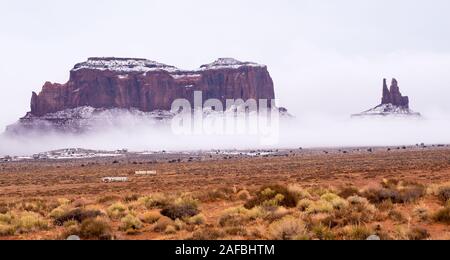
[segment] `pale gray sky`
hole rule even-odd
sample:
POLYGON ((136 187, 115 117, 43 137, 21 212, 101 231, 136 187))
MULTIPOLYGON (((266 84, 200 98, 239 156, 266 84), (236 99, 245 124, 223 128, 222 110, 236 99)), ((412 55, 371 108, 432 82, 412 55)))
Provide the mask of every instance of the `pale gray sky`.
POLYGON ((397 77, 403 92, 411 97, 412 108, 423 113, 450 112, 450 17, 450 0, 307 0, 245 0, 103 0, 89 1, 39 0, 0 0, 0 129, 16 120, 28 111, 31 91, 39 91, 45 81, 65 83, 68 79, 69 71, 75 63, 80 62, 91 56, 143 57, 184 68, 194 68, 220 57, 230 57, 267 64, 276 84, 276 91, 281 102, 295 114, 324 114, 344 116, 370 108, 378 103, 381 93, 381 81, 383 77, 397 77))

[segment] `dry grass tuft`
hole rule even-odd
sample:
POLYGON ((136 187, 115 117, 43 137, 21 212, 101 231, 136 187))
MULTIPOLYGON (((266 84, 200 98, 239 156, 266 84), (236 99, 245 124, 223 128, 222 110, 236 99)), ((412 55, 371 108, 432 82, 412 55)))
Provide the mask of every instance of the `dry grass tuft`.
POLYGON ((439 210, 434 214, 433 219, 434 221, 450 225, 450 207, 448 206, 445 207, 439 210))
POLYGON ((250 209, 258 206, 271 207, 283 206, 289 208, 295 208, 299 199, 297 195, 284 186, 278 185, 274 185, 272 186, 265 186, 258 192, 254 198, 250 200, 245 204, 245 208, 250 209))
POLYGON ((407 235, 408 239, 411 240, 417 241, 420 240, 425 240, 429 238, 430 236, 430 234, 427 229, 418 227, 415 227, 410 230, 407 235))
POLYGON ((170 204, 171 200, 171 198, 163 194, 157 193, 159 194, 154 194, 152 195, 139 198, 137 202, 142 205, 146 208, 150 210, 164 207, 170 204))
POLYGON ((357 226, 348 226, 344 228, 344 238, 347 240, 366 240, 369 236, 373 235, 373 234, 372 230, 365 226, 361 226, 355 225, 357 226))
POLYGON ((385 201, 389 200, 393 203, 400 204, 405 203, 409 203, 414 202, 426 195, 426 190, 425 186, 417 183, 411 182, 406 182, 394 180, 384 180, 381 188, 371 188, 363 192, 362 191, 362 196, 367 198, 370 202, 375 203, 381 203, 385 201))
POLYGON ((244 225, 245 224, 251 221, 255 220, 259 218, 264 218, 266 215, 265 211, 260 207, 256 207, 252 209, 247 209, 244 207, 237 207, 235 208, 231 208, 224 211, 223 212, 219 219, 219 225, 223 227, 238 226, 244 225))
POLYGON ((157 221, 153 228, 154 231, 157 232, 165 232, 168 226, 174 225, 174 221, 171 219, 167 217, 163 216, 157 221))
POLYGON ((250 199, 251 197, 251 196, 248 190, 242 190, 237 193, 237 197, 239 200, 246 201, 250 199))
POLYGON ((121 223, 120 230, 125 231, 128 233, 132 233, 139 230, 143 227, 143 223, 136 217, 130 214, 128 214, 128 215, 121 219, 121 223))
POLYGON ((302 221, 291 216, 289 216, 273 223, 269 227, 269 234, 271 239, 278 240, 297 240, 305 237, 307 233, 306 232, 305 225, 302 221))
POLYGON ((198 230, 194 232, 191 239, 193 240, 204 241, 218 240, 221 239, 226 236, 226 233, 222 230, 224 229, 210 228, 212 227, 207 227, 198 230))
POLYGON ((102 212, 97 210, 87 210, 78 208, 70 211, 55 212, 51 212, 55 215, 54 220, 55 225, 59 226, 63 226, 66 222, 71 221, 76 221, 80 223, 87 219, 91 218, 95 218, 100 216, 104 216, 102 212))
POLYGON ((107 212, 108 216, 112 219, 116 219, 114 220, 120 219, 126 216, 127 214, 128 208, 123 204, 119 202, 108 207, 107 212))
POLYGON ((199 214, 197 215, 192 217, 187 220, 188 223, 192 225, 200 225, 205 224, 206 220, 206 218, 203 214, 199 214))
POLYGON ((146 212, 142 214, 139 217, 142 222, 148 224, 153 224, 157 222, 162 216, 159 212, 146 212))
POLYGON ((93 218, 84 220, 81 225, 79 232, 80 237, 84 239, 112 240, 114 236, 113 237, 112 229, 108 221, 102 218, 98 217, 97 218, 93 218))
POLYGON ((179 219, 183 219, 192 217, 198 215, 200 212, 198 208, 198 201, 194 199, 188 197, 186 198, 181 198, 177 199, 174 203, 166 206, 161 210, 161 214, 164 216, 168 217, 173 220, 179 219))

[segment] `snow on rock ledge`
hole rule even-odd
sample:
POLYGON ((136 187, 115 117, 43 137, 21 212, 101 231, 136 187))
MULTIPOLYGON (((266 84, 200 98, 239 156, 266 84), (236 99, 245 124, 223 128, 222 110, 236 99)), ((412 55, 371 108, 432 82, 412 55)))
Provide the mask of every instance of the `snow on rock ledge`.
POLYGON ((84 69, 105 71, 106 70, 120 72, 146 72, 154 70, 163 70, 171 72, 180 71, 175 67, 149 60, 144 59, 122 58, 99 58, 95 57, 93 58, 89 58, 88 61, 81 63, 75 65, 72 71, 76 71, 84 69))
POLYGON ((232 58, 220 58, 212 63, 203 65, 197 70, 182 70, 177 68, 177 67, 145 59, 135 58, 125 58, 103 57, 105 58, 97 57, 92 57, 85 62, 79 63, 75 65, 72 71, 77 71, 85 69, 90 70, 111 71, 125 73, 137 72, 142 73, 161 70, 171 73, 184 74, 194 73, 200 71, 214 69, 238 69, 245 66, 250 67, 266 67, 266 66, 251 62, 242 62, 232 58))

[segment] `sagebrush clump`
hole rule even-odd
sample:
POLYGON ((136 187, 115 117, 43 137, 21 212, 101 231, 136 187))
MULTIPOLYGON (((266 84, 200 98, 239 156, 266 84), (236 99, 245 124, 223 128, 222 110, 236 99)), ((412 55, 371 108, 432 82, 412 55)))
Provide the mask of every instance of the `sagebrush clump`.
POLYGON ((120 203, 116 203, 107 208, 107 212, 108 216, 113 219, 120 219, 127 215, 127 211, 128 209, 124 204, 120 203))
POLYGON ((92 218, 84 220, 81 225, 79 233, 80 237, 84 239, 92 239, 105 240, 109 240, 113 239, 113 236, 112 229, 109 222, 102 218, 98 217, 96 218, 92 218))
POLYGON ((296 240, 301 238, 305 236, 306 234, 305 228, 305 224, 301 220, 291 216, 289 216, 273 223, 269 226, 269 230, 270 238, 276 240, 296 240))
POLYGON ((198 208, 198 201, 194 199, 190 198, 179 198, 172 204, 166 206, 161 210, 161 214, 164 216, 168 217, 173 220, 179 219, 183 219, 187 218, 192 217, 199 214, 200 212, 198 208))
POLYGON ((245 205, 248 210, 257 206, 273 207, 282 206, 289 208, 295 208, 299 199, 299 195, 289 190, 287 187, 279 185, 275 185, 271 186, 266 186, 260 189, 260 190, 253 199, 249 200, 245 205))

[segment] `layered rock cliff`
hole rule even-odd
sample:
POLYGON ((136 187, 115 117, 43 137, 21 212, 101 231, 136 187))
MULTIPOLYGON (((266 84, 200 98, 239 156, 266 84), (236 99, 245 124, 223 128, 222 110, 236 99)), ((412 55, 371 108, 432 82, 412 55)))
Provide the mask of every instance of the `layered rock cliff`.
MULTIPOLYGON (((144 59, 116 58, 90 58, 85 62, 76 64, 70 72, 70 77, 68 82, 64 84, 46 82, 40 93, 32 93, 31 104, 31 111, 17 123, 7 128, 7 133, 21 134, 30 130, 56 130, 66 132, 82 132, 98 125, 115 124, 115 118, 122 117, 135 118, 139 121, 170 119, 174 116, 170 112, 173 101, 177 99, 186 99, 194 106, 194 91, 201 91, 204 101, 210 99, 219 99, 224 105, 228 99, 258 100, 263 99, 270 100, 275 99, 274 84, 266 66, 250 62, 243 62, 230 58, 221 58, 210 64, 206 64, 195 70, 182 70, 172 66, 144 59)), ((284 110, 280 109, 280 114, 288 114, 284 110)))
POLYGON ((43 116, 47 114, 69 109, 86 106, 96 108, 121 108, 128 109, 135 108, 144 112, 151 112, 157 110, 170 110, 173 101, 180 98, 190 100, 192 105, 194 91, 202 91, 204 99, 219 99, 225 104, 226 99, 266 99, 270 100, 275 98, 274 85, 266 66, 248 62, 242 62, 232 59, 220 59, 210 64, 201 66, 198 70, 189 71, 181 70, 175 67, 143 59, 99 58, 91 58, 86 62, 78 64, 71 70, 69 81, 65 84, 53 84, 49 82, 45 83, 40 94, 33 93, 31 103, 31 114, 35 116, 43 116))

